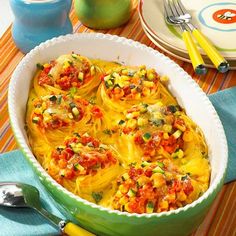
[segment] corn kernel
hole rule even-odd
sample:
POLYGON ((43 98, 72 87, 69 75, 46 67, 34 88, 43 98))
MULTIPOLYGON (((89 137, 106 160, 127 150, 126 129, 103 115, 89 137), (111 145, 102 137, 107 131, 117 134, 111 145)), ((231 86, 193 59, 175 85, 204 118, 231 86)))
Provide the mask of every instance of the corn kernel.
POLYGON ((167 124, 164 124, 163 127, 163 131, 169 133, 171 133, 172 130, 172 126, 167 124))
POLYGON ((137 121, 135 119, 131 119, 129 120, 128 121, 126 126, 129 127, 127 128, 135 129, 137 125, 137 121))
POLYGON ((138 126, 143 126, 147 124, 148 122, 148 120, 140 117, 141 118, 138 118, 137 122, 138 126))

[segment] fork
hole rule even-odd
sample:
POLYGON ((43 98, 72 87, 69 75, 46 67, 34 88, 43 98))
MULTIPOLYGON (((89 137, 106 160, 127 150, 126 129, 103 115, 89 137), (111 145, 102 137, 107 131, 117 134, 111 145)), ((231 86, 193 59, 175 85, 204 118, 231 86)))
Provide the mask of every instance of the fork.
POLYGON ((187 29, 185 26, 185 22, 184 19, 181 19, 178 14, 175 7, 174 6, 171 2, 170 0, 164 0, 164 16, 167 23, 171 25, 179 26, 182 32, 182 37, 186 46, 189 56, 196 74, 204 74, 208 71, 207 70, 204 65, 204 62, 201 55, 198 50, 196 45, 193 40, 191 34, 187 29))
POLYGON ((200 30, 197 29, 191 22, 192 17, 191 16, 185 8, 181 1, 182 0, 172 0, 172 5, 174 8, 177 15, 175 15, 175 19, 178 20, 176 19, 183 21, 190 30, 192 33, 194 37, 206 53, 213 63, 218 70, 223 73, 229 70, 229 65, 227 61, 225 59, 216 49, 210 41, 202 34, 200 30))

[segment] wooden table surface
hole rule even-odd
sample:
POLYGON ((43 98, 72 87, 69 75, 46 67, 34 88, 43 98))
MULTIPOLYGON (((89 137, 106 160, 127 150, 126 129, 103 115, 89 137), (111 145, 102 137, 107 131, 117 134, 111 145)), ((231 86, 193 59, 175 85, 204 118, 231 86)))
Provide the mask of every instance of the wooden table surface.
MULTIPOLYGON (((148 39, 143 30, 138 16, 137 5, 138 0, 134 0, 132 16, 129 22, 124 26, 115 29, 107 30, 103 30, 95 31, 98 32, 118 35, 138 41, 168 56, 177 63, 188 73, 192 76, 192 77, 207 94, 213 93, 236 85, 236 71, 230 71, 224 74, 218 73, 216 69, 210 69, 206 75, 202 76, 198 76, 195 74, 191 64, 182 61, 174 58, 165 53, 157 47, 148 39)), ((17 145, 10 126, 9 120, 7 100, 8 86, 11 75, 17 65, 24 56, 16 47, 12 39, 11 32, 11 26, 3 35, 0 39, 0 153, 10 151, 17 148, 17 145)), ((213 236, 236 236, 236 181, 235 181, 225 185, 215 201, 204 221, 198 229, 193 235, 196 236, 202 236, 206 235, 213 236)), ((76 16, 73 8, 72 8, 70 17, 73 24, 73 28, 75 33, 88 32, 95 32, 94 30, 89 29, 80 23, 76 16)))

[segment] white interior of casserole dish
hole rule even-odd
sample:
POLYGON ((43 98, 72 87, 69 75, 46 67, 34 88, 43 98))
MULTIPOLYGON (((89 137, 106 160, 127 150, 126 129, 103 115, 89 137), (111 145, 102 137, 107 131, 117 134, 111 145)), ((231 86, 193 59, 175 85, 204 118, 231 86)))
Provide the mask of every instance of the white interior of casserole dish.
MULTIPOLYGON (((216 112, 206 95, 202 91, 190 76, 185 72, 176 64, 168 58, 154 50, 134 41, 115 36, 99 34, 84 33, 64 36, 50 40, 37 47, 24 57, 16 69, 11 79, 9 89, 9 110, 12 126, 16 137, 21 147, 28 156, 33 164, 43 172, 43 175, 51 181, 59 188, 78 200, 95 208, 99 208, 102 210, 112 211, 88 202, 70 193, 58 184, 46 173, 35 159, 28 145, 26 132, 24 128, 25 124, 25 116, 26 106, 30 84, 36 70, 36 63, 41 62, 46 62, 56 58, 61 55, 73 52, 78 53, 87 57, 119 62, 128 65, 146 65, 155 68, 160 75, 167 75, 170 79, 169 88, 173 95, 177 97, 179 104, 186 109, 187 113, 201 128, 206 138, 209 149, 209 157, 212 169, 210 187, 206 193, 193 203, 181 208, 174 210, 177 212, 185 208, 192 207, 210 194, 216 187, 222 179, 227 165, 227 147, 226 140, 223 128, 216 112)), ((171 214, 170 213, 160 213, 162 214, 171 214)))

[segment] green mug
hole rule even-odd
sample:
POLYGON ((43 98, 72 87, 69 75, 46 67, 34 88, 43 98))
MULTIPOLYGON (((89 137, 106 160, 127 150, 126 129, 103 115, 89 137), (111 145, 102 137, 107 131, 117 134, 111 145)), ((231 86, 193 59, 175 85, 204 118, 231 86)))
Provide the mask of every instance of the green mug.
POLYGON ((125 23, 129 20, 131 12, 132 6, 132 0, 75 0, 75 10, 78 17, 81 22, 88 27, 95 29, 108 29, 117 27, 125 23))

